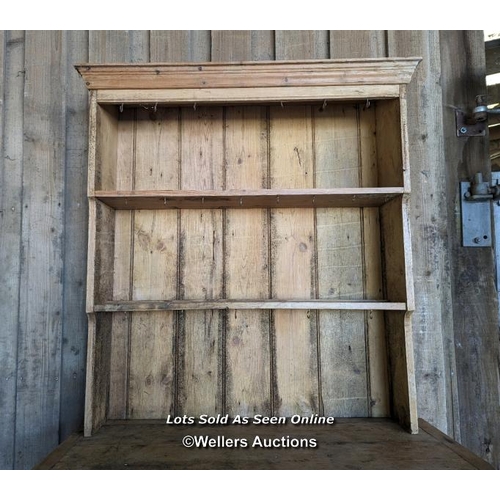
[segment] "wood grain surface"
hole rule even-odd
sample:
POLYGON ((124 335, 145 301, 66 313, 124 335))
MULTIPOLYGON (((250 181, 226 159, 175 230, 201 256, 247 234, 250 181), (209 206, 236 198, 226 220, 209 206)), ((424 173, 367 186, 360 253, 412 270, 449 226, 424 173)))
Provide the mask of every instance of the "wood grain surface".
POLYGON ((355 419, 337 419, 333 425, 293 425, 289 422, 284 425, 229 425, 219 426, 201 425, 185 426, 167 425, 162 421, 115 421, 105 426, 91 439, 83 439, 78 434, 65 442, 35 468, 45 470, 82 469, 91 470, 184 469, 250 469, 379 470, 455 470, 492 469, 491 465, 454 441, 423 420, 418 421, 421 431, 419 435, 411 435, 405 432, 395 423, 387 419, 355 419), (210 437, 223 444, 217 448, 186 448, 180 443, 185 435, 210 437), (251 444, 279 439, 280 448, 262 448, 251 444), (230 447, 237 439, 246 439, 247 446, 230 447), (302 447, 291 447, 293 439, 302 440, 302 447), (257 435, 260 441, 254 441, 257 435))

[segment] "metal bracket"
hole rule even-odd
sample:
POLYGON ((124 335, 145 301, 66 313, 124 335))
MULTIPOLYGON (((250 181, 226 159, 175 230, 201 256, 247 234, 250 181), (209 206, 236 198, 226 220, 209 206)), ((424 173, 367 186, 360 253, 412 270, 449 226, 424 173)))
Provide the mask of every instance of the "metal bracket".
POLYGON ((485 121, 481 122, 470 120, 468 116, 464 111, 460 109, 455 110, 456 125, 456 129, 457 137, 462 137, 485 136, 486 134, 486 125, 485 121))
POLYGON ((491 247, 491 216, 490 199, 484 199, 480 201, 468 201, 468 194, 470 194, 471 182, 460 182, 461 203, 462 225, 462 245, 465 247, 491 247))
MULTIPOLYGON (((493 243, 495 255, 496 269, 496 279, 497 291, 500 291, 500 200, 498 200, 493 202, 493 231, 493 243)), ((492 183, 496 183, 498 186, 500 182, 500 172, 491 172, 492 183)))
MULTIPOLYGON (((491 218, 491 203, 493 200, 495 208, 496 206, 500 212, 500 207, 496 204, 500 197, 499 176, 492 175, 492 184, 483 181, 482 173, 476 173, 473 178, 472 182, 460 182, 460 191, 462 222, 462 243, 464 247, 490 247, 492 243, 491 218)), ((499 226, 498 236, 500 240, 500 228, 499 226)))

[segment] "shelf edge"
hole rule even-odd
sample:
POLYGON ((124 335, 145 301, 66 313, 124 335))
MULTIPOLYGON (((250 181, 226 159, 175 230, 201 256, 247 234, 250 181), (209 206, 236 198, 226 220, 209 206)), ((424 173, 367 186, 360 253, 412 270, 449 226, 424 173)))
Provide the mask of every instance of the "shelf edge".
POLYGON ((187 208, 197 209, 232 208, 289 208, 372 207, 380 206, 397 197, 406 194, 403 188, 350 188, 298 190, 286 189, 239 190, 217 191, 101 191, 95 191, 95 198, 111 207, 117 210, 187 208))
POLYGON ((403 302, 369 301, 332 301, 318 299, 314 300, 271 300, 264 300, 240 301, 238 300, 183 300, 161 301, 122 301, 110 302, 94 306, 94 312, 122 312, 172 310, 219 310, 252 309, 268 310, 272 309, 289 310, 368 310, 407 311, 407 304, 403 302))

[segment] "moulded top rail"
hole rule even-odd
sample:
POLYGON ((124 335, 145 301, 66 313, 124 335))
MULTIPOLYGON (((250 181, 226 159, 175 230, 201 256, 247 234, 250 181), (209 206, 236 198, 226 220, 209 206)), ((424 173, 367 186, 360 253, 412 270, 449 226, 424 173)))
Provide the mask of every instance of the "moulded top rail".
POLYGON ((75 66, 90 90, 142 90, 165 89, 231 89, 268 88, 321 87, 355 85, 404 85, 409 83, 416 67, 422 58, 394 58, 292 61, 270 61, 227 63, 161 63, 139 64, 94 64, 84 63, 75 66))

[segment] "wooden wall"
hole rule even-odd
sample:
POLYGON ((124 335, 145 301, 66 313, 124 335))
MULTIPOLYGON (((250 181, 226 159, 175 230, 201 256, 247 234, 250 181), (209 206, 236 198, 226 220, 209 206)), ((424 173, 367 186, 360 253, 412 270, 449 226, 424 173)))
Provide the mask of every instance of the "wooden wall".
POLYGON ((409 91, 409 114, 412 173, 412 221, 417 311, 414 315, 414 337, 419 415, 499 467, 500 455, 498 373, 498 324, 491 249, 461 249, 457 182, 478 170, 488 171, 487 144, 480 138, 456 139, 454 129, 454 107, 472 105, 475 94, 484 93, 484 44, 482 31, 116 31, 13 31, 0 33, 0 367, 0 468, 30 468, 82 424, 86 345, 85 286, 87 213, 86 190, 87 90, 72 66, 78 62, 204 61, 417 56, 424 57, 409 91))

